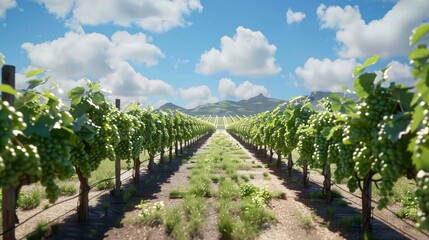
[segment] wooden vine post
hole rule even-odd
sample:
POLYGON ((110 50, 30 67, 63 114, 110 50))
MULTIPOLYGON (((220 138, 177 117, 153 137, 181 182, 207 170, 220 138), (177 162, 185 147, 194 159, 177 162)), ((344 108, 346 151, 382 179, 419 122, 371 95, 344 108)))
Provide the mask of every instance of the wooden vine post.
POLYGON ((330 204, 331 203, 333 199, 331 187, 331 171, 330 164, 327 162, 326 161, 323 167, 324 182, 323 183, 323 189, 326 200, 326 203, 330 204))
POLYGON ((86 222, 89 218, 89 192, 90 188, 88 182, 88 178, 83 176, 83 174, 78 166, 77 168, 76 166, 76 172, 78 176, 80 183, 79 204, 77 209, 78 221, 79 222, 86 222))
POLYGON ((372 178, 375 174, 371 169, 364 178, 363 180, 362 193, 362 207, 363 227, 365 235, 370 234, 372 231, 371 217, 372 213, 371 199, 372 197, 372 178))
MULTIPOLYGON (((121 183, 121 161, 118 156, 117 158, 116 156, 115 163, 115 195, 118 196, 120 195, 121 183)), ((120 110, 120 99, 116 99, 115 101, 115 105, 118 110, 120 110)))
MULTIPOLYGON (((17 222, 16 215, 16 188, 11 185, 2 188, 2 211, 3 239, 6 240, 15 239, 15 223, 17 222)), ((7 65, 2 66, 2 83, 8 85, 15 89, 15 66, 7 65)), ((8 102, 10 106, 14 106, 14 96, 6 93, 2 93, 2 100, 8 102)))
MULTIPOLYGON (((305 189, 306 187, 307 189, 309 180, 308 169, 308 163, 307 159, 304 159, 302 165, 303 163, 303 169, 302 184, 305 189)), ((292 175, 291 171, 289 172, 290 176, 292 175)))
MULTIPOLYGON (((290 178, 292 176, 293 162, 291 153, 289 153, 287 157, 288 163, 287 161, 288 169, 288 174, 290 178)), ((306 172, 303 173, 306 174, 306 172)))

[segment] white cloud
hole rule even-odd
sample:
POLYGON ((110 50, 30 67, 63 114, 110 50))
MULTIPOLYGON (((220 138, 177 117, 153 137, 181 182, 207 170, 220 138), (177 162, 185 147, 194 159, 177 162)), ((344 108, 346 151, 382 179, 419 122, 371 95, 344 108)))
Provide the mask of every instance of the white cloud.
POLYGON ((322 91, 331 91, 333 92, 342 91, 342 87, 344 86, 352 88, 353 84, 353 79, 352 75, 353 69, 359 64, 353 59, 337 59, 333 61, 326 58, 322 60, 311 58, 306 61, 303 67, 299 67, 295 69, 295 73, 303 79, 305 87, 313 91, 319 90, 322 91))
POLYGON ((6 11, 9 9, 15 8, 16 6, 17 5, 15 0, 0 0, 0 19, 6 17, 6 11))
POLYGON ((111 23, 122 26, 136 25, 144 29, 156 32, 164 32, 176 27, 185 26, 191 24, 184 19, 184 15, 188 15, 193 11, 197 11, 201 12, 203 8, 199 0, 177 0, 173 1, 167 0, 130 0, 126 1, 118 0, 75 0, 75 7, 73 11, 73 17, 79 21, 82 25, 97 25, 111 23))
POLYGON ((51 13, 55 15, 60 18, 64 18, 71 10, 73 5, 73 0, 60 0, 62 1, 54 0, 37 0, 38 3, 46 7, 47 10, 51 13))
POLYGON ((218 101, 218 98, 211 95, 211 91, 210 88, 205 85, 199 85, 201 86, 196 86, 185 89, 184 88, 180 88, 178 92, 180 98, 189 102, 185 105, 185 108, 192 109, 190 108, 194 108, 197 106, 208 103, 214 103, 218 101))
POLYGON ((157 47, 147 42, 148 40, 144 34, 139 33, 132 35, 126 32, 117 32, 112 35, 111 40, 105 36, 98 33, 84 34, 79 34, 72 32, 67 32, 65 36, 52 41, 39 44, 25 43, 21 46, 27 53, 32 65, 38 68, 43 68, 49 70, 49 74, 56 80, 60 82, 61 86, 70 87, 75 85, 75 80, 87 77, 91 79, 99 79, 103 87, 107 89, 112 90, 114 95, 129 96, 169 96, 174 94, 174 90, 172 86, 161 80, 153 79, 149 79, 134 70, 128 61, 135 61, 142 62, 149 66, 155 65, 158 58, 163 56, 161 50, 157 47))
POLYGON ((387 73, 388 77, 388 81, 397 83, 402 84, 406 86, 413 86, 415 83, 413 77, 411 73, 411 67, 410 65, 401 63, 397 61, 392 61, 387 65, 391 67, 387 73))
POLYGON ((159 57, 164 57, 164 55, 160 49, 157 46, 147 43, 151 41, 145 34, 141 33, 137 33, 133 35, 125 31, 117 31, 112 36, 112 43, 115 45, 109 49, 109 54, 114 57, 121 61, 126 60, 133 60, 144 63, 148 66, 152 66, 156 65, 159 57))
POLYGON ((363 20, 358 7, 346 6, 344 8, 337 6, 333 6, 327 7, 322 4, 317 8, 317 15, 321 22, 321 28, 326 28, 335 29, 336 33, 336 39, 341 45, 339 52, 340 57, 345 58, 366 58, 375 54, 379 54, 385 58, 396 56, 405 56, 409 51, 410 47, 408 43, 408 39, 412 30, 425 20, 429 18, 429 1, 425 0, 401 0, 396 3, 394 7, 390 10, 380 19, 373 20, 367 23, 363 20))
POLYGON ((269 44, 267 39, 261 32, 252 30, 239 26, 236 30, 236 34, 231 38, 227 36, 223 36, 221 39, 221 43, 220 50, 213 48, 202 54, 199 62, 196 66, 196 72, 203 74, 208 75, 223 71, 228 71, 234 75, 245 76, 267 76, 276 74, 280 72, 281 68, 276 65, 274 55, 276 51, 276 46, 269 44))
POLYGON ((237 87, 236 85, 231 79, 227 78, 222 78, 219 82, 218 93, 219 91, 219 98, 222 99, 248 99, 256 96, 260 94, 264 94, 266 96, 268 95, 268 91, 264 86, 260 85, 255 85, 248 81, 246 81, 242 83, 237 87))
POLYGON ((295 22, 299 23, 300 22, 306 17, 306 14, 302 12, 295 12, 289 8, 286 13, 286 16, 287 24, 291 24, 295 22))

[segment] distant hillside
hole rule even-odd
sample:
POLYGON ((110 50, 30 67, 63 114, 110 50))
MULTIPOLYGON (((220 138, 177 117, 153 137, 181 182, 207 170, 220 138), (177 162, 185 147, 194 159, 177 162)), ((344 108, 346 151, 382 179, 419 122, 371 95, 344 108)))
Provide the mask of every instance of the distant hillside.
POLYGON ((169 110, 173 110, 173 111, 177 110, 182 112, 186 112, 187 110, 183 108, 172 103, 167 103, 158 108, 160 110, 164 110, 162 111, 169 110))
POLYGON ((164 110, 168 109, 175 110, 179 110, 187 114, 192 115, 218 115, 222 116, 237 115, 250 115, 260 113, 260 112, 273 110, 278 105, 285 102, 285 101, 272 98, 268 98, 261 94, 257 96, 246 100, 242 100, 237 102, 226 100, 216 103, 211 103, 198 106, 192 109, 185 109, 171 103, 168 103, 160 107, 159 109, 164 110))
MULTIPOLYGON (((271 111, 280 104, 281 104, 287 101, 271 98, 266 97, 262 94, 247 100, 236 101, 238 102, 226 100, 216 103, 211 103, 198 106, 192 109, 187 109, 183 108, 171 103, 166 103, 158 109, 163 110, 178 110, 184 113, 195 116, 198 115, 216 115, 220 116, 239 115, 239 116, 246 115, 246 116, 255 114, 266 111, 271 111)), ((312 103, 313 107, 317 109, 317 104, 319 100, 325 97, 327 97, 333 92, 327 92, 315 91, 310 93, 309 97, 312 103)), ((342 95, 342 93, 338 93, 338 94, 342 95)))

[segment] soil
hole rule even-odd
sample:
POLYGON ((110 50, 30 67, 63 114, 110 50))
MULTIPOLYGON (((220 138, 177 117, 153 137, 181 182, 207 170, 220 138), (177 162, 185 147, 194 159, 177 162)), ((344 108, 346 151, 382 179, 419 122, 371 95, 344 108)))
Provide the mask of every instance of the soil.
MULTIPOLYGON (((163 201, 167 208, 179 204, 182 199, 169 199, 169 190, 184 188, 187 183, 191 168, 194 163, 188 160, 198 151, 205 151, 205 147, 212 139, 207 137, 191 148, 185 150, 183 154, 172 162, 168 162, 162 166, 158 166, 149 174, 142 165, 141 181, 136 187, 136 193, 133 197, 126 201, 116 196, 111 196, 108 191, 94 191, 90 193, 90 221, 86 223, 77 223, 76 209, 77 199, 71 200, 50 208, 17 228, 16 233, 18 239, 22 238, 33 229, 37 221, 42 219, 56 223, 56 229, 50 233, 47 239, 173 239, 162 226, 149 226, 142 224, 135 220, 138 216, 137 206, 141 200, 156 201, 163 201)), ((322 183, 322 176, 316 172, 311 172, 310 186, 305 189, 300 185, 301 171, 294 170, 292 176, 287 176, 286 165, 282 164, 280 169, 275 167, 266 156, 262 156, 250 151, 223 130, 219 130, 214 134, 226 134, 234 144, 241 146, 248 155, 247 164, 254 166, 249 170, 239 171, 238 175, 254 176, 250 183, 273 191, 286 193, 286 199, 277 199, 271 200, 269 207, 277 219, 276 223, 264 227, 258 239, 350 239, 363 239, 363 228, 355 224, 347 228, 341 223, 341 219, 350 218, 359 213, 361 204, 360 196, 347 193, 345 185, 339 185, 334 187, 348 203, 346 207, 341 207, 337 198, 330 204, 335 210, 335 215, 330 217, 327 213, 327 205, 323 199, 310 198, 310 193, 320 191, 322 183), (306 216, 310 221, 303 220, 306 216)), ((379 210, 375 208, 373 222, 374 239, 429 239, 429 234, 415 229, 413 221, 398 219, 393 213, 387 210, 379 210)), ((220 239, 217 229, 217 213, 215 208, 216 198, 207 198, 208 206, 206 214, 204 233, 201 239, 220 239)), ((123 189, 129 189, 132 185, 131 171, 122 175, 123 189)), ((21 220, 43 209, 39 207, 38 209, 18 213, 21 220)), ((393 205, 388 208, 397 210, 398 206, 393 205)))

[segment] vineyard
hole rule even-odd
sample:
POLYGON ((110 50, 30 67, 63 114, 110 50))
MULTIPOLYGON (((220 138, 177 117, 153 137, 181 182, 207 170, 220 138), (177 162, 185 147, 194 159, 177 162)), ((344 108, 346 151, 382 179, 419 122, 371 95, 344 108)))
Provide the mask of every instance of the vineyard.
MULTIPOLYGON (((91 189, 111 190, 111 198, 122 200, 122 209, 133 208, 135 216, 123 230, 113 230, 107 234, 113 240, 125 235, 131 239, 140 239, 140 235, 129 235, 143 229, 141 234, 156 234, 151 238, 198 239, 237 239, 270 238, 269 233, 281 239, 290 231, 306 238, 313 236, 330 239, 376 237, 373 224, 375 211, 390 207, 400 183, 410 186, 399 201, 405 207, 394 213, 399 217, 414 220, 413 233, 399 238, 426 238, 429 227, 429 52, 423 43, 410 53, 409 58, 413 64, 412 73, 417 82, 413 88, 387 81, 389 68, 380 69, 381 74, 366 71, 378 61, 378 55, 370 58, 352 72, 355 77, 354 89, 348 92, 356 94, 358 100, 334 94, 320 101, 320 109, 314 109, 307 97, 295 97, 271 111, 251 116, 191 116, 178 112, 143 109, 137 104, 122 106, 119 98, 114 105, 107 98, 108 91, 102 88, 98 82, 87 80, 85 86, 76 87, 69 91, 65 100, 52 92, 55 87, 42 69, 32 70, 26 75, 28 86, 24 91, 15 91, 15 68, 0 61, 2 72, 0 115, 0 181, 1 187, 3 239, 43 237, 29 229, 17 237, 16 231, 23 224, 62 201, 66 191, 63 183, 73 178, 78 186, 78 192, 69 189, 71 198, 77 201, 76 220, 81 223, 95 221, 90 212, 91 189), (29 195, 28 186, 43 187, 43 195, 49 202, 44 210, 22 219, 24 210, 36 208, 38 204, 25 208, 24 197, 29 195), (319 189, 308 194, 312 200, 325 202, 325 212, 316 217, 302 205, 296 192, 306 192, 310 189, 319 189), (354 215, 347 224, 345 217, 336 223, 334 205, 352 208, 338 189, 361 201, 353 206, 354 215), (312 219, 331 220, 334 228, 349 228, 336 233, 328 226, 322 229, 312 219), (109 174, 94 181, 94 175, 106 167, 110 168, 109 174), (291 228, 286 225, 302 225, 308 232, 291 228), (360 232, 353 236, 350 225, 360 232), (290 215, 299 216, 294 220, 284 218, 290 215), (154 195, 164 201, 152 200, 154 195)), ((410 41, 415 46, 429 31, 429 24, 416 29, 410 41)), ((56 236, 51 225, 52 239, 61 239, 67 231, 62 231, 56 236)), ((86 236, 96 239, 102 237, 96 233, 85 232, 86 236)), ((40 229, 51 223, 43 223, 40 229)))

